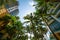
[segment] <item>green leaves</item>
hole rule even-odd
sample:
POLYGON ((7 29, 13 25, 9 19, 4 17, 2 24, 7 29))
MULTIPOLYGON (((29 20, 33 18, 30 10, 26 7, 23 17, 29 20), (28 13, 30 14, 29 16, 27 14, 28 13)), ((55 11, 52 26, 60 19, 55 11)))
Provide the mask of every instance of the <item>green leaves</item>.
MULTIPOLYGON (((8 32, 8 39, 10 39, 15 38, 19 33, 19 35, 23 35, 25 33, 21 30, 23 30, 23 27, 21 21, 17 20, 20 18, 16 16, 7 15, 2 18, 0 18, 0 20, 6 22, 6 24, 2 27, 4 27, 4 31, 6 31, 7 34, 8 32)), ((2 33, 4 34, 6 33, 2 33)), ((23 37, 22 36, 22 38, 23 38, 23 37)), ((7 38, 6 37, 6 39, 7 39, 7 38)), ((16 37, 16 39, 17 39, 17 38, 16 37)))
POLYGON ((25 16, 26 20, 29 20, 24 22, 29 25, 25 27, 27 28, 26 29, 28 33, 31 33, 31 31, 34 35, 34 39, 38 40, 40 37, 42 38, 44 33, 45 34, 47 32, 46 29, 47 31, 46 27, 45 29, 41 26, 46 25, 41 23, 43 20, 41 19, 42 13, 40 15, 40 11, 37 11, 32 14, 34 15, 30 14, 28 15, 30 16, 25 16), (31 24, 28 24, 29 23, 31 24), (41 36, 41 35, 42 35, 42 36, 41 36))
POLYGON ((6 0, 0 0, 0 6, 11 3, 16 3, 16 0, 8 0, 10 1, 6 0))
POLYGON ((4 0, 0 0, 0 5, 1 7, 4 3, 4 0))

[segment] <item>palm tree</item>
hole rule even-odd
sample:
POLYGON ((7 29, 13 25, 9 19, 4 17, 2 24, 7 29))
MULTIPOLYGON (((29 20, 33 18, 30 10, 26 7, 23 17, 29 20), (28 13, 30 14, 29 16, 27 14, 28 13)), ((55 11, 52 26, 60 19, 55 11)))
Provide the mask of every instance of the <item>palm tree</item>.
POLYGON ((47 32, 46 28, 44 29, 45 28, 41 28, 43 27, 39 25, 44 25, 40 23, 42 22, 38 19, 40 18, 35 15, 34 17, 32 14, 31 12, 31 14, 24 17, 24 19, 25 19, 29 20, 25 22, 29 23, 27 22, 31 23, 29 24, 30 26, 25 30, 28 30, 29 34, 31 32, 33 32, 34 36, 34 38, 35 40, 39 40, 39 38, 42 38, 42 40, 43 40, 43 34, 45 34, 47 32), (36 26, 37 26, 37 27, 36 28, 36 26), (43 32, 43 30, 44 30, 44 31, 43 32))

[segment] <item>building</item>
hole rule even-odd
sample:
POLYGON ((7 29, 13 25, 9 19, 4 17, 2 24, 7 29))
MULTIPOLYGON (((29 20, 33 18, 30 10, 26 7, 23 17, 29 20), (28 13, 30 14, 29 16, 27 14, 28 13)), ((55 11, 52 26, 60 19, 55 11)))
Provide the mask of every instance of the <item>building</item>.
MULTIPOLYGON (((0 20, 2 18, 7 14, 13 15, 14 16, 18 14, 19 13, 18 6, 18 1, 9 0, 8 3, 6 3, 1 6, 0 7, 0 20)), ((5 22, 1 20, 0 21, 0 27, 6 24, 5 23, 5 22)))
POLYGON ((48 1, 53 2, 60 2, 60 0, 45 0, 45 2, 50 2, 48 1))
MULTIPOLYGON (((18 14, 19 13, 18 6, 18 1, 13 2, 13 0, 9 0, 8 3, 7 3, 4 5, 0 6, 0 18, 2 18, 7 14, 13 15, 14 16, 18 14)), ((4 23, 6 22, 0 21, 0 26, 4 25, 4 23)))
POLYGON ((18 1, 15 2, 9 1, 10 3, 5 4, 5 7, 10 14, 13 15, 17 15, 19 13, 18 6, 18 1))
MULTIPOLYGON (((57 3, 55 6, 57 7, 53 8, 55 9, 51 8, 48 13, 52 12, 53 13, 55 14, 50 16, 52 17, 49 18, 48 24, 51 30, 52 30, 59 40, 60 40, 60 3, 57 3)), ((51 35, 52 37, 52 32, 51 35)), ((54 40, 55 40, 55 39, 54 38, 54 40)))
POLYGON ((4 5, 3 4, 0 8, 0 27, 1 29, 1 26, 5 25, 5 22, 1 20, 1 18, 3 18, 7 13, 8 15, 8 12, 4 5))
POLYGON ((4 5, 3 4, 0 8, 0 18, 4 16, 6 16, 4 15, 8 13, 8 12, 4 5))

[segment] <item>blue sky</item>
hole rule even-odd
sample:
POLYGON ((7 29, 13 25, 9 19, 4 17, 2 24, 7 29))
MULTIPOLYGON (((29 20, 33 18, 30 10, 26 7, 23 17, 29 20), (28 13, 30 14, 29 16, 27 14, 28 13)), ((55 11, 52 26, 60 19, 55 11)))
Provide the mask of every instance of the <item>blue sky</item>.
POLYGON ((24 21, 23 17, 28 14, 34 11, 35 9, 32 5, 35 3, 31 0, 18 0, 19 2, 19 14, 18 14, 20 18, 20 19, 23 23, 24 21))

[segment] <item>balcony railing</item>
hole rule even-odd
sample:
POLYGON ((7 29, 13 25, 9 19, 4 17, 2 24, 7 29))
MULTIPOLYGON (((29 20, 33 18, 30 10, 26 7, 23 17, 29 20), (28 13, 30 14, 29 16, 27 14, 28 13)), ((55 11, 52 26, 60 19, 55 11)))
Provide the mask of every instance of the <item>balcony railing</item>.
MULTIPOLYGON (((50 24, 50 28, 55 32, 59 31, 60 29, 60 22, 59 22, 55 20, 54 22, 50 24)), ((59 19, 60 21, 60 18, 58 18, 59 19)))

